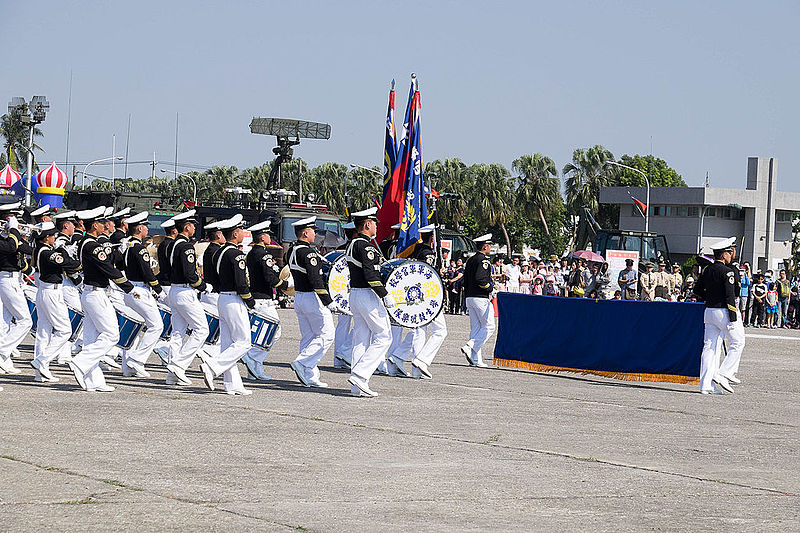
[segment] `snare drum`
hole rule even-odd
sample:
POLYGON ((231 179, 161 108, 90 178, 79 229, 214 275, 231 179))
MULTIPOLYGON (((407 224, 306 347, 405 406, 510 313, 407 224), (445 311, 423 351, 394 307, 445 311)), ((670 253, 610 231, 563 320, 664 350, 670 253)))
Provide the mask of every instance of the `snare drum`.
POLYGON ((81 336, 82 332, 82 327, 84 318, 84 314, 71 306, 67 305, 68 310, 68 314, 71 325, 72 331, 69 341, 73 342, 81 336))
MULTIPOLYGON (((23 292, 27 302, 32 321, 31 332, 35 333, 38 323, 38 314, 36 304, 36 298, 38 291, 37 287, 29 286, 23 286, 23 292)), ((69 340, 73 342, 80 336, 84 315, 79 311, 68 305, 68 316, 71 326, 72 333, 69 340)))
POLYGON ((162 319, 163 325, 162 333, 159 339, 165 340, 169 340, 172 330, 172 316, 171 309, 167 306, 157 302, 157 306, 162 319))
POLYGON ((269 350, 274 342, 275 335, 279 326, 279 321, 256 312, 252 312, 249 314, 251 329, 251 342, 252 346, 265 350, 269 350))
POLYGON ((393 259, 382 264, 380 274, 383 282, 388 292, 399 305, 387 310, 393 324, 409 328, 416 328, 424 326, 433 321, 442 310, 444 294, 444 285, 436 269, 427 263, 406 259, 393 259))
POLYGON ((220 336, 219 325, 219 318, 217 312, 216 307, 207 303, 203 303, 203 305, 207 320, 209 329, 209 333, 205 342, 207 344, 218 344, 220 336))
POLYGON ((36 308, 36 297, 38 290, 35 286, 25 285, 23 288, 23 292, 27 302, 30 314, 32 321, 31 332, 36 332, 36 330, 38 319, 38 314, 36 308))
POLYGON ((120 306, 114 306, 115 308, 119 330, 119 340, 116 345, 125 350, 130 349, 139 334, 143 332, 145 326, 144 321, 140 316, 131 309, 120 306))
POLYGON ((322 264, 322 272, 330 296, 338 305, 344 309, 349 311, 350 274, 346 259, 345 253, 340 250, 335 250, 325 255, 322 264))

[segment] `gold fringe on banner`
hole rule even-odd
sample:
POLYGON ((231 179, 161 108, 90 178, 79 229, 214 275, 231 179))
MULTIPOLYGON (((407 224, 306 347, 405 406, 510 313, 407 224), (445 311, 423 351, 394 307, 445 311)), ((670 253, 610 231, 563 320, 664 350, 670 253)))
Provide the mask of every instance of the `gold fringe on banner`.
POLYGON ((504 359, 494 358, 494 364, 500 366, 520 368, 538 372, 570 372, 584 374, 591 374, 620 380, 635 381, 660 382, 668 382, 695 385, 699 384, 699 377, 664 374, 637 373, 615 372, 568 368, 508 359, 504 359))

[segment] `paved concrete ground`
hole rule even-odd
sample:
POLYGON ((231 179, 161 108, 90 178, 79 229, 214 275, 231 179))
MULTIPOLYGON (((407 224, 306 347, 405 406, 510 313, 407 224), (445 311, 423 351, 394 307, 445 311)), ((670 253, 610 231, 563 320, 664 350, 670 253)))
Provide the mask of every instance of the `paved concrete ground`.
POLYGON ((346 531, 401 530, 731 530, 796 531, 800 526, 800 491, 798 445, 800 415, 800 336, 797 332, 752 330, 740 370, 743 382, 732 396, 702 396, 692 386, 622 382, 589 376, 540 374, 516 370, 468 368, 457 349, 467 336, 467 317, 447 317, 451 335, 432 369, 434 381, 376 377, 371 384, 382 395, 374 400, 349 397, 345 373, 333 371, 329 354, 321 373, 333 388, 323 391, 299 388, 288 365, 300 339, 293 311, 280 311, 285 331, 267 365, 274 381, 254 386, 252 397, 234 397, 205 391, 195 364, 192 387, 181 390, 163 385, 164 372, 156 366, 153 379, 133 381, 112 373, 108 381, 119 388, 112 394, 81 393, 68 373, 59 367, 60 384, 35 384, 27 365, 22 376, 0 376, 3 421, 0 430, 0 530, 229 530, 233 529, 346 531))

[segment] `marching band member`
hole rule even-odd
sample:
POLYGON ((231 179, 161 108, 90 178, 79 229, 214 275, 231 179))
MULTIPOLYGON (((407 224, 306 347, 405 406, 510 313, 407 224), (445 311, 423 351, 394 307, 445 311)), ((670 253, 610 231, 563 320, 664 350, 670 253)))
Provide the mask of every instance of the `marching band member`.
POLYGON ((381 361, 385 359, 387 351, 391 343, 391 328, 387 309, 397 305, 382 283, 380 275, 380 262, 382 258, 380 252, 371 242, 377 231, 377 207, 352 214, 358 233, 351 242, 346 253, 351 280, 350 305, 353 316, 353 345, 351 375, 349 379, 351 386, 351 393, 355 396, 374 397, 378 394, 370 389, 369 380, 381 361))
MULTIPOLYGON (((200 366, 207 386, 210 390, 215 390, 213 379, 222 374, 226 374, 226 381, 234 381, 238 375, 240 385, 242 380, 236 363, 247 353, 251 345, 250 321, 247 309, 253 309, 256 304, 248 286, 245 255, 237 248, 242 241, 244 234, 241 227, 242 215, 236 215, 230 219, 218 222, 217 227, 221 229, 226 240, 226 244, 216 251, 212 258, 212 265, 217 275, 219 292, 218 307, 220 323, 220 354, 212 358, 201 352, 200 356, 203 360, 200 366)), ((230 388, 225 391, 232 395, 251 395, 252 391, 245 389, 241 384, 239 388, 230 388)))
POLYGON ((63 348, 67 345, 72 333, 71 325, 62 287, 62 274, 75 274, 81 267, 80 262, 70 257, 66 252, 54 248, 57 230, 52 222, 39 223, 36 239, 38 245, 33 256, 33 263, 39 275, 36 284, 38 289, 36 297, 37 322, 35 358, 30 362, 36 373, 35 380, 39 382, 56 382, 60 380, 50 373, 49 363, 62 353, 63 348))
POLYGON ((195 249, 190 240, 194 235, 197 221, 193 218, 195 211, 191 210, 173 217, 178 234, 170 250, 169 257, 170 280, 172 284, 169 295, 173 327, 170 342, 170 359, 167 368, 170 373, 167 377, 167 384, 191 385, 191 381, 186 377, 185 372, 202 347, 209 333, 209 327, 203 307, 198 298, 197 292, 204 292, 207 286, 198 272, 195 249), (191 334, 185 339, 187 329, 191 329, 191 334))
MULTIPOLYGON (((77 253, 78 244, 73 242, 73 237, 76 233, 77 217, 77 211, 62 211, 52 218, 58 231, 53 247, 63 254, 80 263, 77 253)), ((65 303, 77 311, 81 311, 80 294, 79 288, 82 283, 82 278, 79 272, 71 273, 65 272, 62 281, 61 287, 65 303)), ((66 364, 72 354, 79 352, 83 340, 79 337, 73 343, 64 345, 56 360, 60 364, 66 364)))
MULTIPOLYGON (((170 218, 159 225, 166 232, 163 241, 157 245, 156 257, 159 269, 157 279, 164 293, 163 303, 171 307, 169 298, 171 286, 169 256, 177 234, 174 220, 170 218)), ((170 343, 168 342, 161 346, 154 349, 165 367, 169 364, 171 353, 170 343)))
POLYGON ((134 287, 114 265, 110 247, 102 244, 99 239, 104 227, 106 208, 99 207, 94 209, 77 213, 87 228, 86 234, 80 245, 79 254, 84 271, 84 288, 81 294, 81 301, 84 314, 84 348, 68 363, 78 383, 85 391, 110 392, 115 389, 107 384, 99 364, 103 356, 111 350, 119 340, 119 329, 115 310, 106 291, 111 281, 125 292, 135 291, 142 296, 144 289, 134 287))
POLYGON ((151 267, 149 253, 142 243, 148 234, 148 212, 144 211, 127 219, 129 240, 123 256, 126 276, 134 286, 144 289, 143 291, 131 292, 124 295, 124 303, 144 319, 146 329, 133 347, 123 353, 122 370, 125 377, 151 377, 145 368, 148 357, 158 342, 163 331, 163 322, 155 299, 164 293, 151 267))
MULTIPOLYGON (((447 329, 445 319, 445 314, 442 310, 434 320, 424 327, 413 330, 412 355, 412 377, 428 379, 432 378, 429 368, 447 336, 447 329), (430 334, 429 339, 425 340, 426 334, 430 334)), ((420 229, 422 242, 417 244, 412 255, 413 259, 426 263, 438 270, 438 264, 437 255, 434 249, 435 243, 435 225, 428 225, 420 229)))
POLYGON ((24 260, 20 254, 32 254, 32 248, 24 239, 19 230, 19 223, 17 217, 21 215, 21 202, 16 202, 0 205, 0 218, 7 221, 7 236, 0 238, 0 301, 2 305, 3 317, 6 329, 0 337, 0 370, 9 374, 17 374, 22 372, 13 365, 11 355, 32 327, 32 321, 27 303, 20 284, 20 274, 24 260))
POLYGON ((114 244, 120 244, 127 235, 129 225, 129 221, 126 220, 131 208, 127 207, 112 214, 110 217, 111 222, 113 223, 114 229, 110 234, 110 241, 114 244))
POLYGON ((287 263, 290 269, 296 291, 294 305, 301 332, 300 352, 291 365, 301 383, 307 387, 325 388, 329 385, 320 381, 318 364, 334 341, 334 326, 331 312, 344 312, 328 293, 322 273, 321 258, 313 247, 316 217, 312 216, 292 223, 297 240, 287 252, 287 263))
MULTIPOLYGON (((288 288, 288 282, 280 279, 279 274, 280 270, 272 255, 268 252, 265 246, 272 242, 269 233, 270 220, 265 220, 246 229, 251 232, 253 240, 252 246, 246 257, 246 263, 249 279, 251 292, 256 302, 256 311, 269 318, 279 321, 279 317, 275 307, 275 290, 288 288)), ((269 352, 257 347, 252 347, 242 359, 246 366, 248 373, 248 379, 263 380, 268 380, 272 378, 265 374, 263 364, 269 352)), ((277 342, 281 334, 280 326, 278 326, 273 342, 277 342)))
POLYGON ((464 286, 467 308, 469 312, 471 330, 469 340, 461 349, 470 366, 487 367, 482 358, 481 348, 492 334, 495 328, 494 313, 490 298, 493 287, 489 257, 491 243, 491 234, 485 234, 473 240, 478 245, 478 252, 467 260, 464 275, 465 282, 464 286))
MULTIPOLYGON (((352 347, 352 314, 338 314, 334 338, 334 368, 339 369, 350 369, 351 365, 352 347)), ((355 225, 352 221, 343 225, 347 241, 336 249, 344 252, 355 234, 355 225)))
POLYGON ((51 209, 49 203, 42 206, 31 211, 30 214, 32 220, 34 224, 38 224, 42 222, 52 222, 52 218, 51 209))

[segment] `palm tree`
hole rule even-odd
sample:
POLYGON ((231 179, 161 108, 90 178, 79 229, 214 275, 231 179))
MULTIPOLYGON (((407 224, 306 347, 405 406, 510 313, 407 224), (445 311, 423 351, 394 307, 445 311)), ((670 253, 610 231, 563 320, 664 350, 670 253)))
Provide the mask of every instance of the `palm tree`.
MULTIPOLYGON (((3 147, 7 162, 16 171, 20 171, 23 163, 27 158, 29 134, 30 134, 29 126, 22 121, 23 114, 21 109, 15 108, 9 113, 5 114, 0 117, 0 134, 4 139, 4 143, 3 147)), ((39 128, 34 127, 34 137, 41 137, 43 134, 39 128)), ((41 147, 34 143, 33 150, 42 150, 41 147)), ((35 165, 34 170, 38 168, 35 165)))
POLYGON ((437 204, 440 220, 444 222, 452 222, 457 228, 459 223, 466 215, 472 191, 472 177, 466 165, 459 158, 431 161, 425 165, 425 175, 429 177, 433 189, 440 193, 449 193, 458 194, 458 198, 449 198, 445 200, 439 200, 437 204))
POLYGON ((499 164, 476 164, 469 168, 475 179, 473 206, 477 208, 480 218, 489 226, 500 226, 506 242, 507 252, 511 254, 511 243, 505 224, 511 219, 512 211, 512 190, 509 170, 499 164))
POLYGON ((513 162, 513 169, 520 174, 518 179, 516 199, 522 212, 533 213, 537 214, 543 226, 548 243, 550 254, 554 253, 555 249, 544 213, 549 211, 557 201, 560 193, 556 167, 552 159, 541 154, 537 153, 533 155, 524 155, 513 162))
POLYGON ((382 197, 383 183, 383 177, 380 171, 377 167, 373 167, 378 173, 359 168, 352 169, 348 174, 348 195, 350 199, 352 210, 360 210, 368 208, 375 205, 375 200, 380 201, 382 197))
MULTIPOLYGON (((619 169, 614 165, 608 165, 607 162, 615 159, 612 152, 599 145, 586 149, 576 149, 573 153, 572 162, 565 165, 562 172, 566 179, 565 183, 566 201, 567 207, 572 216, 583 216, 584 209, 596 219, 599 209, 599 194, 602 187, 614 185, 618 181, 619 169)), ((577 232, 577 224, 574 224, 570 246, 574 243, 577 232)))
POLYGON ((330 210, 336 213, 344 213, 346 209, 345 203, 344 192, 345 181, 349 179, 347 168, 343 164, 329 162, 321 165, 308 172, 304 172, 304 188, 309 192, 313 192, 315 196, 315 202, 321 203, 327 205, 330 210))

